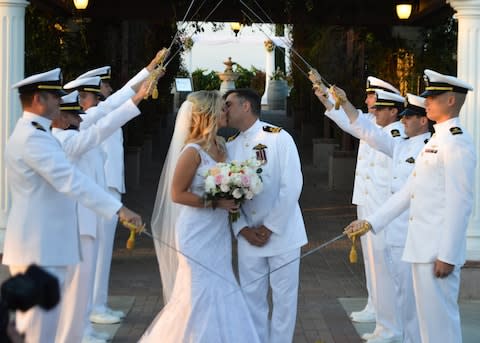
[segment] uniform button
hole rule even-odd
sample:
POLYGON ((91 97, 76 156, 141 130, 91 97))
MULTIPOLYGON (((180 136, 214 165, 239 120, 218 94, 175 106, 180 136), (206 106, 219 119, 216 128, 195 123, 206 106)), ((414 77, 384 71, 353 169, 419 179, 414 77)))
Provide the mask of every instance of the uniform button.
POLYGON ((370 166, 373 167, 374 165, 374 163, 370 163, 370 166))
POLYGON ((246 142, 245 147, 249 147, 249 144, 247 143, 246 142))
POLYGON ((371 178, 368 176, 366 176, 366 179, 369 180, 371 178))
POLYGON ((412 194, 411 197, 411 199, 414 199, 414 194, 412 194))
POLYGON ((365 194, 368 194, 368 191, 365 191, 365 194))
POLYGON ((412 215, 409 219, 409 221, 413 221, 413 217, 412 215))
POLYGON ((392 178, 396 179, 399 178, 395 176, 392 178))

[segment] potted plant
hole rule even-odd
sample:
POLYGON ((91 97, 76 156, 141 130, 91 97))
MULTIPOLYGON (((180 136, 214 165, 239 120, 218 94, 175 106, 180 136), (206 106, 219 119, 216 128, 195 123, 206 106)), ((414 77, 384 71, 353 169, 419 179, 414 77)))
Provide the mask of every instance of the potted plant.
POLYGON ((271 110, 286 110, 286 99, 288 95, 289 88, 288 87, 287 77, 283 71, 278 67, 277 68, 270 77, 270 80, 267 91, 267 98, 268 108, 271 110))

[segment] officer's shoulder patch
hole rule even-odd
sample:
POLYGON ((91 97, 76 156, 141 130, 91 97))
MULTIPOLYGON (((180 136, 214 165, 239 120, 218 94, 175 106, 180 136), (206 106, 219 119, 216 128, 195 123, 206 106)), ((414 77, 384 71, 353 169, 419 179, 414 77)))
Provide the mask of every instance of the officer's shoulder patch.
POLYGON ((33 121, 31 122, 32 126, 33 126, 38 130, 40 130, 46 132, 45 128, 35 121, 33 121))
POLYGON ((394 129, 390 132, 393 138, 394 137, 399 137, 400 135, 400 131, 398 129, 394 129))
POLYGON ((231 136, 227 138, 227 142, 230 142, 236 139, 240 133, 241 132, 237 132, 236 134, 231 136))
POLYGON ((451 130, 450 131, 452 135, 464 134, 463 133, 463 132, 461 128, 457 127, 453 127, 449 129, 451 130))
POLYGON ((263 127, 263 131, 273 133, 278 133, 283 129, 280 127, 264 126, 263 127))

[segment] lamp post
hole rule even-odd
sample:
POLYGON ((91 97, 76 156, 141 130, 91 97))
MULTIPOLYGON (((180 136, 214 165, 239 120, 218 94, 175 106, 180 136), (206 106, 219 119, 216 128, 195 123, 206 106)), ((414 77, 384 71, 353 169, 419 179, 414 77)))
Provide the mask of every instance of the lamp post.
POLYGON ((75 7, 78 10, 83 10, 87 8, 88 4, 88 0, 73 0, 75 7))
POLYGON ((401 0, 396 2, 396 13, 399 19, 401 20, 405 20, 409 19, 413 11, 414 5, 414 1, 410 0, 401 0))
POLYGON ((235 37, 237 37, 237 36, 240 31, 242 27, 242 26, 243 25, 238 22, 232 22, 230 25, 230 26, 232 30, 235 34, 235 37))

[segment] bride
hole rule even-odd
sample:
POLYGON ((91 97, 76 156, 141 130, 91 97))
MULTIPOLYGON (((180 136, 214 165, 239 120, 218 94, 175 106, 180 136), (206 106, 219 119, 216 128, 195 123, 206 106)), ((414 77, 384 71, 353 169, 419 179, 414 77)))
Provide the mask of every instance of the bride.
POLYGON ((223 162, 227 159, 224 139, 217 136, 217 129, 226 126, 226 117, 222 110, 223 101, 219 91, 199 91, 190 94, 182 105, 177 116, 174 133, 160 179, 152 222, 152 227, 162 280, 165 305, 141 338, 139 342, 172 343, 187 342, 192 343, 259 342, 255 327, 232 269, 231 236, 228 223, 228 211, 238 210, 233 200, 220 200, 214 204, 204 200, 204 176, 206 171, 218 162, 223 162))

